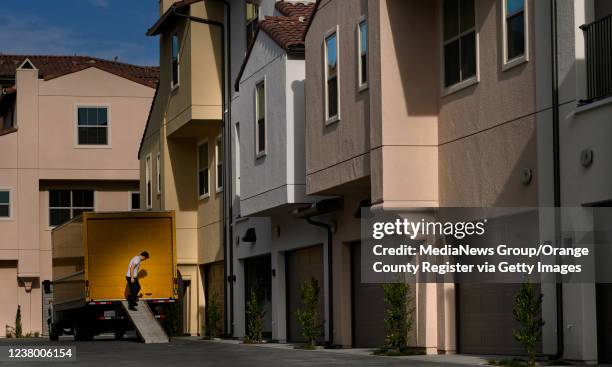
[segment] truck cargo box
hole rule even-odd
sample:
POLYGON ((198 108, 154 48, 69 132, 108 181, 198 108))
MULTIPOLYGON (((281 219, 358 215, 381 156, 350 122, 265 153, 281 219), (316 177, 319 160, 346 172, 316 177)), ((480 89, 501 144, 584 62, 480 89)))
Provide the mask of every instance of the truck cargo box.
POLYGON ((130 259, 144 251, 148 251, 151 257, 140 265, 139 279, 142 289, 142 300, 174 300, 177 296, 177 283, 175 215, 172 211, 157 212, 147 211, 135 212, 98 212, 86 213, 54 229, 52 233, 52 264, 55 310, 75 308, 93 302, 117 301, 125 299, 127 294, 126 275, 130 259))

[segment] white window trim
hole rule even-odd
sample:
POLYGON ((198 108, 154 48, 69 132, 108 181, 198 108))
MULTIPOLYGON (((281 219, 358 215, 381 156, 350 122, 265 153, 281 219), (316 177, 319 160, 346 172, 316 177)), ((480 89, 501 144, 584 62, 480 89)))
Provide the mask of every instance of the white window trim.
MULTIPOLYGON (((132 195, 135 194, 140 194, 140 191, 128 191, 128 205, 129 211, 133 211, 140 210, 142 209, 134 209, 132 206, 132 195)), ((140 200, 139 201, 140 203, 140 200)), ((95 202, 94 203, 95 205, 95 202)))
POLYGON ((12 221, 13 219, 13 206, 14 208, 13 201, 13 189, 8 187, 0 187, 0 191, 8 191, 9 195, 9 216, 7 217, 0 217, 0 221, 12 221))
POLYGON ((161 194, 161 154, 158 152, 156 156, 156 191, 158 196, 162 195, 161 194))
POLYGON ((525 49, 523 55, 514 58, 510 60, 508 60, 507 48, 508 44, 506 20, 506 6, 507 0, 500 0, 502 9, 501 24, 502 32, 501 30, 502 38, 502 71, 506 71, 529 61, 529 11, 528 0, 524 0, 524 38, 525 36, 524 45, 525 49))
POLYGON ((204 139, 198 142, 196 152, 197 162, 196 170, 197 168, 197 186, 196 190, 199 201, 210 197, 210 178, 211 174, 210 169, 210 145, 208 139, 204 139), (200 168, 200 162, 199 151, 200 147, 205 144, 207 144, 207 151, 208 149, 207 156, 209 157, 209 161, 207 163, 207 178, 208 183, 207 188, 208 186, 208 192, 200 196, 199 190, 200 184, 200 174, 199 176, 200 168))
POLYGON ((337 25, 325 33, 323 37, 324 66, 324 87, 325 109, 325 125, 327 126, 340 121, 341 119, 341 80, 340 76, 341 74, 340 47, 339 26, 337 25), (335 34, 336 36, 336 47, 337 69, 337 95, 338 111, 335 116, 329 116, 328 79, 327 38, 335 34))
POLYGON ((153 200, 152 193, 153 189, 152 184, 152 155, 148 154, 145 159, 145 209, 152 209, 153 200))
MULTIPOLYGON (((478 0, 475 0, 474 9, 475 26, 474 26, 476 47, 476 74, 472 77, 468 78, 448 87, 445 86, 445 65, 444 48, 445 44, 444 35, 444 10, 442 1, 441 0, 438 13, 439 23, 439 33, 440 55, 441 59, 440 66, 440 76, 441 74, 440 82, 441 96, 444 97, 469 87, 480 82, 480 46, 479 38, 480 34, 478 20, 478 0)), ((471 31, 471 29, 459 34, 447 42, 449 42, 462 35, 471 31)))
POLYGON ((178 30, 176 30, 172 35, 170 45, 170 62, 171 60, 170 67, 171 65, 170 79, 171 91, 174 91, 179 88, 180 84, 180 70, 181 50, 183 43, 180 37, 178 30), (173 42, 175 35, 177 38, 178 45, 177 56, 177 80, 174 84, 172 73, 172 60, 174 56, 173 53, 173 46, 174 48, 173 42))
MULTIPOLYGON (((364 82, 362 80, 362 63, 361 56, 362 48, 361 50, 362 41, 362 37, 360 29, 361 24, 365 23, 367 28, 366 36, 369 36, 369 27, 366 16, 362 15, 359 19, 357 23, 357 30, 356 28, 357 36, 357 58, 358 66, 357 70, 358 74, 357 76, 358 84, 358 92, 361 92, 367 90, 369 86, 369 78, 370 80, 369 70, 367 70, 368 81, 364 82)), ((366 40, 367 46, 366 56, 369 62, 370 46, 369 39, 366 40)))
POLYGON ((268 147, 269 143, 268 138, 268 108, 267 103, 268 99, 267 90, 267 81, 265 76, 259 80, 255 83, 254 98, 255 106, 254 110, 255 114, 254 116, 255 142, 254 146, 255 150, 255 158, 258 159, 263 157, 267 155, 268 147), (258 125, 259 103, 257 92, 258 86, 263 83, 264 89, 264 130, 265 134, 264 139, 264 150, 260 151, 259 148, 259 130, 258 125))
POLYGON ((111 149, 112 145, 111 136, 112 138, 111 129, 111 104, 103 104, 89 103, 85 104, 75 103, 74 106, 74 149, 111 149), (78 133, 79 124, 78 123, 78 112, 79 108, 107 108, 107 145, 95 145, 79 144, 78 133))
POLYGON ((219 142, 223 143, 222 139, 223 139, 222 135, 220 134, 216 137, 215 144, 215 175, 216 179, 215 181, 216 193, 219 193, 223 191, 223 185, 219 186, 218 184, 219 182, 218 171, 219 163, 221 163, 222 173, 224 169, 223 164, 224 163, 219 161, 219 142))

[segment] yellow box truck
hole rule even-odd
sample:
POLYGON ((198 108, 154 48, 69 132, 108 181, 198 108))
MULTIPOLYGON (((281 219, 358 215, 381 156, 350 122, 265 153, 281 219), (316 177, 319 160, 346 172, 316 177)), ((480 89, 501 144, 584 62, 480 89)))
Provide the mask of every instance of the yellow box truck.
POLYGON ((52 284, 53 294, 48 323, 50 339, 57 340, 61 334, 74 334, 76 340, 91 340, 96 334, 112 332, 118 340, 133 327, 121 303, 126 299, 128 291, 126 277, 129 262, 135 256, 146 250, 151 256, 141 264, 138 276, 141 287, 139 302, 147 302, 156 319, 165 319, 168 305, 176 301, 178 290, 176 248, 175 214, 171 211, 135 211, 131 212, 87 212, 52 230, 52 284))

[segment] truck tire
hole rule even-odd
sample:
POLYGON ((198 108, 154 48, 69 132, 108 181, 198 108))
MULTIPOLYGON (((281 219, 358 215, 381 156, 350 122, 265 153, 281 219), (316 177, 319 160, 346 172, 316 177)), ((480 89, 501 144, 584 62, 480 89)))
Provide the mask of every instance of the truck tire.
POLYGON ((89 341, 93 340, 93 334, 86 325, 76 325, 74 329, 74 335, 75 341, 89 341))
POLYGON ((56 326, 52 324, 49 324, 49 340, 52 341, 58 341, 60 336, 59 327, 56 326))
POLYGON ((116 331, 114 332, 114 336, 115 340, 123 340, 125 332, 126 331, 121 330, 120 331, 116 331))

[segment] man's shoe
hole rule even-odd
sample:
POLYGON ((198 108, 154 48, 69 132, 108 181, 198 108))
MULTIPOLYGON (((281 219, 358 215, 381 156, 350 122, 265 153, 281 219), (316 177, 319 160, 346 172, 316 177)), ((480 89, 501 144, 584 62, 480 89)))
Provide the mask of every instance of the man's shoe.
POLYGON ((137 311, 137 309, 133 306, 129 306, 128 309, 132 311, 137 311))

